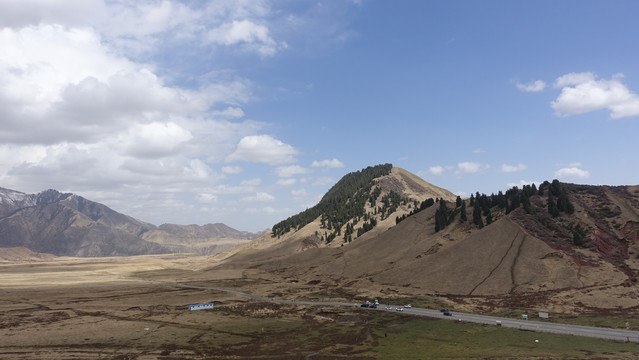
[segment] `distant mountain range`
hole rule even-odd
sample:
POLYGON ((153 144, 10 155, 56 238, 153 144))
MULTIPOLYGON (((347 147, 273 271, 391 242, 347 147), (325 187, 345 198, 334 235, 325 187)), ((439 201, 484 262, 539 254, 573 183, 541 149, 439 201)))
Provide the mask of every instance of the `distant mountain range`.
POLYGON ((235 230, 223 224, 209 224, 202 226, 165 224, 158 227, 117 212, 104 205, 70 193, 61 193, 55 190, 47 190, 37 194, 28 194, 0 187, 0 247, 6 248, 23 247, 39 253, 46 253, 61 256, 99 257, 106 256, 121 256, 185 252, 194 252, 204 254, 213 254, 228 248, 239 245, 261 235, 235 230))

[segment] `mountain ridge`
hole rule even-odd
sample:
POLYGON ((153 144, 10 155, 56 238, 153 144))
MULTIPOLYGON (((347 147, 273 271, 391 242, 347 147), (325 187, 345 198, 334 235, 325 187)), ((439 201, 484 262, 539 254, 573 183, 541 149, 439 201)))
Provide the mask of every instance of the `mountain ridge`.
POLYGON ((159 227, 120 213, 102 204, 94 202, 72 193, 62 193, 52 189, 35 194, 28 194, 0 187, 0 246, 5 248, 24 247, 33 251, 61 256, 99 257, 104 256, 123 256, 182 252, 193 252, 203 254, 212 254, 247 241, 260 235, 233 229, 223 224, 187 225, 164 224, 159 227))

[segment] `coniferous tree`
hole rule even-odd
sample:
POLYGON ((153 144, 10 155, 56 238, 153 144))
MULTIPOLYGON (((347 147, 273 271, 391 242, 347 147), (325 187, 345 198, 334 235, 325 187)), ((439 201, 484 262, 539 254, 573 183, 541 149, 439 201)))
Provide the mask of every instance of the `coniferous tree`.
POLYGON ((579 224, 578 224, 572 229, 573 237, 573 243, 578 246, 583 246, 589 241, 585 238, 587 231, 579 224))
POLYGON ((448 224, 448 209, 446 205, 446 201, 442 199, 439 203, 439 207, 436 211, 435 216, 435 231, 437 232, 445 228, 448 224))
POLYGON ((501 190, 500 190, 497 195, 497 202, 498 206, 502 209, 506 209, 508 206, 508 201, 506 197, 501 190))
POLYGON ((481 216, 481 207, 476 205, 475 207, 474 205, 473 214, 473 223, 479 227, 480 228, 482 228, 484 224, 481 216))
POLYGON ((559 210, 557 207, 556 203, 553 196, 551 192, 549 192, 547 203, 548 211, 553 217, 556 217, 560 215, 559 210))
POLYGON ((507 213, 508 213, 520 207, 521 204, 520 193, 519 189, 515 186, 506 192, 507 197, 508 196, 510 203, 507 213))
POLYGON ((429 198, 429 199, 423 201, 420 205, 420 210, 423 210, 429 207, 434 205, 435 203, 434 199, 433 198, 429 198))
POLYGON ((487 216, 490 210, 491 205, 490 200, 485 194, 482 194, 480 198, 480 203, 483 215, 486 216, 487 216))
POLYGON ((486 216, 486 225, 490 225, 493 221, 492 213, 491 212, 489 208, 486 216))
POLYGON ((554 197, 558 197, 561 193, 561 187, 560 182, 556 179, 554 179, 551 184, 550 187, 550 191, 554 197))
POLYGON ((456 199, 456 207, 460 207, 462 203, 462 200, 460 196, 458 195, 456 199))
POLYGON ((522 198, 523 207, 527 214, 529 214, 533 211, 532 210, 530 199, 528 196, 522 198))
POLYGON ((461 208, 461 212, 460 221, 464 222, 467 221, 466 208, 465 201, 462 201, 461 208))
POLYGON ((570 214, 574 213, 574 206, 570 201, 566 193, 562 188, 562 190, 557 200, 557 206, 558 210, 564 212, 568 214, 570 214))

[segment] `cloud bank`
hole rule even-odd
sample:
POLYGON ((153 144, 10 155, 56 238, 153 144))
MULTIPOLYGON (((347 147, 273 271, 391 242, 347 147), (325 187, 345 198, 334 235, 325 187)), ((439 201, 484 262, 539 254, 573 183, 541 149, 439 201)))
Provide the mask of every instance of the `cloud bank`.
POLYGON ((554 85, 555 88, 561 88, 561 92, 555 101, 551 102, 551 106, 559 116, 567 116, 601 110, 608 110, 611 118, 616 119, 626 117, 630 117, 639 115, 639 95, 629 90, 622 81, 624 77, 623 74, 614 75, 611 79, 600 79, 595 74, 588 72, 582 73, 570 73, 562 76, 557 79, 554 85))
POLYGON ((590 173, 588 171, 581 169, 577 167, 566 167, 568 168, 563 168, 556 171, 554 175, 556 179, 563 180, 568 180, 585 179, 590 177, 590 173))
MULTIPOLYGON (((240 211, 231 205, 223 206, 228 195, 235 194, 240 202, 274 202, 278 199, 258 181, 243 182, 239 185, 225 184, 232 176, 237 183, 250 174, 249 164, 260 164, 272 167, 295 164, 300 151, 264 131, 268 124, 245 119, 244 105, 254 100, 254 84, 231 69, 215 67, 213 62, 197 72, 181 73, 182 68, 170 69, 161 62, 181 51, 194 59, 248 59, 258 61, 276 56, 289 47, 281 36, 283 23, 290 29, 306 26, 307 22, 290 23, 286 12, 265 1, 222 0, 213 2, 72 0, 61 2, 38 0, 0 1, 0 176, 1 186, 28 192, 37 192, 49 188, 77 193, 148 221, 204 222, 213 215, 240 211), (194 213, 199 218, 186 218, 194 213)), ((318 161, 314 166, 329 169, 344 166, 338 159, 318 161)), ((269 213, 276 214, 280 211, 269 207, 269 213)), ((293 186, 295 182, 287 181, 284 186, 293 186)), ((341 30, 337 25, 334 36, 341 30)))

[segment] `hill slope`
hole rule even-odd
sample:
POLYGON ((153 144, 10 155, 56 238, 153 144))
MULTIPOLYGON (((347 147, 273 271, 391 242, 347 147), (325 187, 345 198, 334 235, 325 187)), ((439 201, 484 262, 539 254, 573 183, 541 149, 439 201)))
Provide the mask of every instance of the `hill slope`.
POLYGON ((173 252, 196 252, 200 254, 208 255, 215 254, 248 242, 260 236, 263 233, 254 233, 243 231, 239 231, 221 223, 216 224, 196 225, 187 225, 163 224, 158 227, 146 232, 141 236, 144 240, 159 244, 169 249, 173 252))
MULTIPOLYGON (((322 245, 321 239, 303 228, 283 240, 261 238, 229 258, 219 267, 238 267, 264 270, 282 277, 283 281, 306 284, 325 289, 358 289, 374 296, 444 294, 460 301, 487 304, 514 302, 520 306, 562 307, 571 311, 589 309, 605 309, 617 311, 639 308, 639 298, 634 287, 639 271, 639 186, 592 186, 565 184, 544 182, 539 189, 527 185, 522 189, 514 188, 496 195, 475 194, 458 206, 453 202, 442 202, 406 217, 400 222, 378 226, 378 231, 369 233, 337 247, 322 245), (443 212, 446 221, 436 232, 436 222, 443 212), (466 220, 461 219, 464 206, 466 220)), ((306 227, 317 228, 317 220, 306 227)))
POLYGON ((273 231, 247 244, 222 253, 216 259, 223 259, 240 252, 242 256, 269 258, 289 255, 315 248, 340 247, 358 239, 370 238, 395 225, 398 218, 416 211, 429 199, 434 203, 434 198, 441 198, 452 202, 457 196, 446 190, 435 186, 401 168, 394 167, 389 163, 368 168, 346 175, 327 192, 318 205, 301 213, 291 217, 273 226, 273 231))

